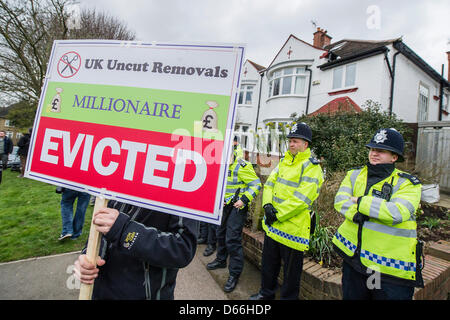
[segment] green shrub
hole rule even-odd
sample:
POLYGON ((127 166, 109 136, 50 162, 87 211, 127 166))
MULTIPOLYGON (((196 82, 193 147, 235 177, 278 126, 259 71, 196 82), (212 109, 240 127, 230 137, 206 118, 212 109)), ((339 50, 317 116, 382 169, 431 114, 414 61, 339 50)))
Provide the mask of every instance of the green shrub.
POLYGON ((403 135, 406 141, 409 137, 411 133, 409 127, 400 120, 393 114, 391 117, 387 112, 383 111, 380 104, 371 100, 367 100, 363 106, 363 111, 359 113, 352 113, 339 111, 335 113, 321 114, 312 117, 304 115, 295 120, 299 122, 305 122, 311 127, 313 135, 313 141, 311 147, 318 158, 322 159, 322 163, 328 174, 329 173, 341 170, 347 170, 353 167, 362 165, 367 162, 368 150, 365 146, 371 139, 375 132, 381 128, 395 128, 403 135))

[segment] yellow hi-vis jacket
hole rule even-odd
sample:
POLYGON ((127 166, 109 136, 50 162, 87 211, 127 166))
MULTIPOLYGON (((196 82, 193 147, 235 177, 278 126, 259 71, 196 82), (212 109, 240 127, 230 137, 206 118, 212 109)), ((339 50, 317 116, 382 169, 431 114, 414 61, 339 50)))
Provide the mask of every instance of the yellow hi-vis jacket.
POLYGON ((244 152, 240 144, 238 144, 233 147, 234 151, 233 151, 235 155, 238 158, 242 158, 243 160, 244 156, 244 152))
POLYGON ((264 219, 262 225, 267 235, 276 241, 296 250, 303 251, 308 250, 309 246, 310 230, 311 221, 310 215, 311 207, 313 203, 319 195, 319 191, 324 179, 322 170, 317 160, 311 157, 311 152, 309 148, 303 152, 299 152, 295 157, 288 150, 270 175, 264 187, 263 194, 263 206, 270 202, 278 212, 276 215, 278 220, 274 222, 271 226, 267 226, 264 219))
POLYGON ((225 192, 225 203, 230 203, 236 192, 240 187, 239 197, 246 205, 252 201, 257 195, 260 191, 262 186, 261 182, 254 170, 252 164, 236 156, 236 150, 234 162, 230 166, 228 171, 227 184, 225 192))
POLYGON ((335 197, 334 208, 344 216, 345 220, 336 233, 332 242, 347 256, 352 257, 358 253, 362 265, 366 267, 384 274, 412 281, 416 281, 416 252, 417 236, 415 216, 421 197, 421 185, 419 180, 415 177, 396 169, 392 172, 390 176, 372 186, 366 195, 364 195, 367 182, 367 166, 349 171, 341 184, 335 197), (353 222, 353 218, 358 211, 370 219, 362 224, 362 229, 358 240, 359 224, 353 222), (392 195, 388 201, 379 196, 385 183, 392 184, 392 195), (358 204, 351 201, 350 196, 361 197, 358 204))

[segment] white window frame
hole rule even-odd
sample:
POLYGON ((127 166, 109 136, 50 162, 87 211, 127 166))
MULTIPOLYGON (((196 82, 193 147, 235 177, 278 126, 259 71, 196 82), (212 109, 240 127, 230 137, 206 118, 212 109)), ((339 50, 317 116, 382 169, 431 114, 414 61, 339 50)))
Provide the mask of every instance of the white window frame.
POLYGON ((418 122, 425 121, 429 120, 428 119, 429 102, 430 98, 430 90, 428 86, 421 82, 419 83, 418 92, 418 105, 417 118, 418 122))
POLYGON ((333 68, 332 77, 332 90, 341 90, 350 88, 354 88, 356 85, 357 63, 350 63, 333 68), (349 78, 348 71, 350 67, 354 67, 354 75, 352 81, 352 83, 348 84, 347 84, 350 79, 349 78), (341 71, 342 69, 342 74, 338 77, 336 77, 336 72, 341 71), (335 79, 336 79, 338 78, 339 84, 335 83, 335 79))
POLYGON ((307 93, 307 82, 309 75, 306 71, 306 65, 296 65, 294 66, 289 66, 274 70, 269 76, 269 87, 268 98, 280 97, 285 96, 290 96, 305 97, 307 93), (297 81, 302 81, 303 92, 298 93, 296 89, 297 85, 297 81), (289 80, 289 90, 286 89, 289 80), (277 89, 277 92, 274 91, 277 89))
POLYGON ((255 85, 253 84, 243 84, 240 86, 240 90, 238 100, 238 105, 251 106, 253 102, 253 96, 255 85), (247 98, 247 94, 250 93, 250 102, 247 98), (242 98, 242 102, 240 102, 241 100, 241 96, 242 98), (248 88, 251 87, 251 89, 248 88))
POLYGON ((450 95, 444 93, 443 95, 443 99, 442 108, 444 111, 449 112, 449 101, 450 95))

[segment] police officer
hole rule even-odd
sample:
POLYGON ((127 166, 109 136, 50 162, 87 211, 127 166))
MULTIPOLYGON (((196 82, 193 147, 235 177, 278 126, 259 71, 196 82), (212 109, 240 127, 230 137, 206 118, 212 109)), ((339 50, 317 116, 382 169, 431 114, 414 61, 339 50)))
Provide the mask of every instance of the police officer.
POLYGON ((233 149, 236 154, 236 157, 239 158, 244 158, 244 152, 239 142, 239 139, 236 135, 233 140, 233 149))
POLYGON ((261 289, 258 293, 251 296, 251 300, 274 299, 278 276, 282 260, 284 264, 284 275, 280 293, 281 299, 298 299, 303 261, 303 251, 308 250, 309 246, 311 219, 310 214, 312 205, 318 196, 320 188, 323 182, 323 173, 318 161, 312 157, 309 145, 312 140, 312 131, 306 123, 296 123, 288 134, 289 142, 289 149, 269 177, 264 187, 263 196, 263 207, 266 212, 262 223, 265 235, 262 257, 261 289))
POLYGON ((414 286, 424 286, 420 270, 421 246, 417 239, 415 214, 421 198, 421 183, 416 177, 395 168, 395 163, 403 160, 404 141, 402 135, 393 128, 379 129, 366 146, 369 150, 369 162, 364 166, 348 171, 335 197, 334 208, 346 218, 332 239, 338 253, 344 258, 342 283, 344 299, 412 299, 414 292, 414 286))
POLYGON ((244 259, 242 244, 242 231, 245 222, 249 204, 257 195, 261 189, 262 185, 251 164, 240 157, 242 150, 235 145, 233 148, 232 163, 229 168, 225 196, 225 204, 221 224, 217 231, 217 241, 218 243, 216 259, 207 265, 207 270, 212 270, 220 268, 225 268, 228 255, 230 256, 229 265, 229 277, 224 287, 224 292, 232 292, 238 283, 239 277, 243 269, 244 259))

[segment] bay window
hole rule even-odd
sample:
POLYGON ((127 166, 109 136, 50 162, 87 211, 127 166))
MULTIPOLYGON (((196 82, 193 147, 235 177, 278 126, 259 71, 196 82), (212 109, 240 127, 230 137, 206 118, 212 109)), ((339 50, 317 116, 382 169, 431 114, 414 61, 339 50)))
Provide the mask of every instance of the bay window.
POLYGON ((307 75, 305 67, 288 67, 283 69, 275 71, 269 78, 269 97, 279 96, 284 95, 306 95, 306 79, 307 75))

